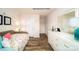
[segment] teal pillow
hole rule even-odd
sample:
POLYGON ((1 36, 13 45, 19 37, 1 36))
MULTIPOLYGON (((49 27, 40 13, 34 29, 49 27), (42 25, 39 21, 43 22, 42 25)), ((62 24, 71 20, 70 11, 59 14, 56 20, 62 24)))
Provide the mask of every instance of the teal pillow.
POLYGON ((76 30, 75 28, 74 35, 75 39, 79 41, 79 28, 77 28, 76 30))
POLYGON ((3 47, 1 42, 2 42, 3 39, 0 35, 0 48, 2 48, 3 47))
POLYGON ((12 48, 3 48, 1 49, 0 50, 1 51, 17 51, 12 48))
POLYGON ((2 36, 0 36, 0 43, 3 39, 2 36))

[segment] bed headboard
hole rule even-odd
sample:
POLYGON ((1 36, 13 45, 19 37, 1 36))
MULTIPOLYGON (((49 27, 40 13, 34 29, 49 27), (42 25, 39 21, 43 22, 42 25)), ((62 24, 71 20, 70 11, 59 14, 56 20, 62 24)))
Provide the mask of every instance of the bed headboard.
POLYGON ((19 34, 20 33, 24 33, 28 34, 28 32, 24 32, 22 31, 20 32, 12 30, 10 30, 6 31, 0 32, 0 36, 3 36, 7 33, 15 34, 18 33, 19 34))

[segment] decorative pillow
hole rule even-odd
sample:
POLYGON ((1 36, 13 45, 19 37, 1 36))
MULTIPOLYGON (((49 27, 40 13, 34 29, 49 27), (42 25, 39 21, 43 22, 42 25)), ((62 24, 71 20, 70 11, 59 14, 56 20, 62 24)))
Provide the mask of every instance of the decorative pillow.
POLYGON ((3 42, 2 40, 2 45, 4 48, 8 47, 6 48, 10 47, 10 40, 7 39, 9 38, 4 38, 3 42))
POLYGON ((0 48, 2 48, 3 47, 1 42, 2 42, 3 39, 0 35, 0 48))
POLYGON ((11 39, 11 35, 12 34, 8 33, 3 36, 6 38, 11 39))
POLYGON ((2 34, 1 31, 0 34, 2 34))
POLYGON ((74 35, 75 39, 78 40, 79 40, 79 28, 77 28, 76 30, 75 28, 74 35))
POLYGON ((0 43, 3 39, 2 36, 0 36, 0 43))

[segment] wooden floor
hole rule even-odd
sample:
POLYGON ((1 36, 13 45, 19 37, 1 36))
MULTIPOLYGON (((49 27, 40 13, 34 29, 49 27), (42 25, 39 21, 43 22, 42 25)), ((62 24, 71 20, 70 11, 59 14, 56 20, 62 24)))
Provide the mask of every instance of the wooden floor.
POLYGON ((48 45, 48 40, 46 35, 42 34, 41 33, 40 38, 36 38, 30 37, 29 41, 28 42, 28 43, 24 49, 24 51, 53 51, 53 50, 49 44, 48 45))

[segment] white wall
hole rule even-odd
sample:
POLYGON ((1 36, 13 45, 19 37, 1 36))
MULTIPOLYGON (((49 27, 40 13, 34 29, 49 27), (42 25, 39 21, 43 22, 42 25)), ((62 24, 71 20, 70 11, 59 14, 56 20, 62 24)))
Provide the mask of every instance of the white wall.
POLYGON ((46 33, 49 33, 47 32, 52 30, 52 25, 54 28, 59 27, 60 29, 59 21, 59 17, 64 14, 69 12, 74 9, 62 8, 64 9, 60 8, 57 8, 59 9, 55 9, 49 13, 46 23, 46 33))
POLYGON ((12 9, 8 8, 10 9, 6 8, 1 9, 3 8, 0 9, 0 14, 6 16, 8 16, 12 18, 11 21, 12 24, 10 25, 0 25, 0 32, 10 30, 18 30, 20 27, 21 29, 19 30, 25 31, 27 31, 28 32, 30 36, 37 37, 39 37, 40 29, 40 22, 39 18, 40 20, 39 15, 35 14, 21 14, 20 11, 19 11, 15 9, 14 9, 10 8, 12 9))
POLYGON ((18 14, 16 10, 12 9, 5 8, 1 8, 0 11, 0 15, 7 16, 11 17, 11 23, 13 24, 9 25, 0 25, 0 32, 8 30, 14 30, 15 24, 15 23, 18 19, 18 14))
POLYGON ((42 16, 40 18, 40 33, 45 33, 45 27, 46 23, 45 25, 46 19, 46 18, 42 16))
POLYGON ((40 24, 39 15, 35 14, 24 14, 26 15, 22 15, 21 18, 21 27, 24 32, 24 30, 27 31, 29 34, 29 36, 34 37, 39 37, 40 29, 40 24))

